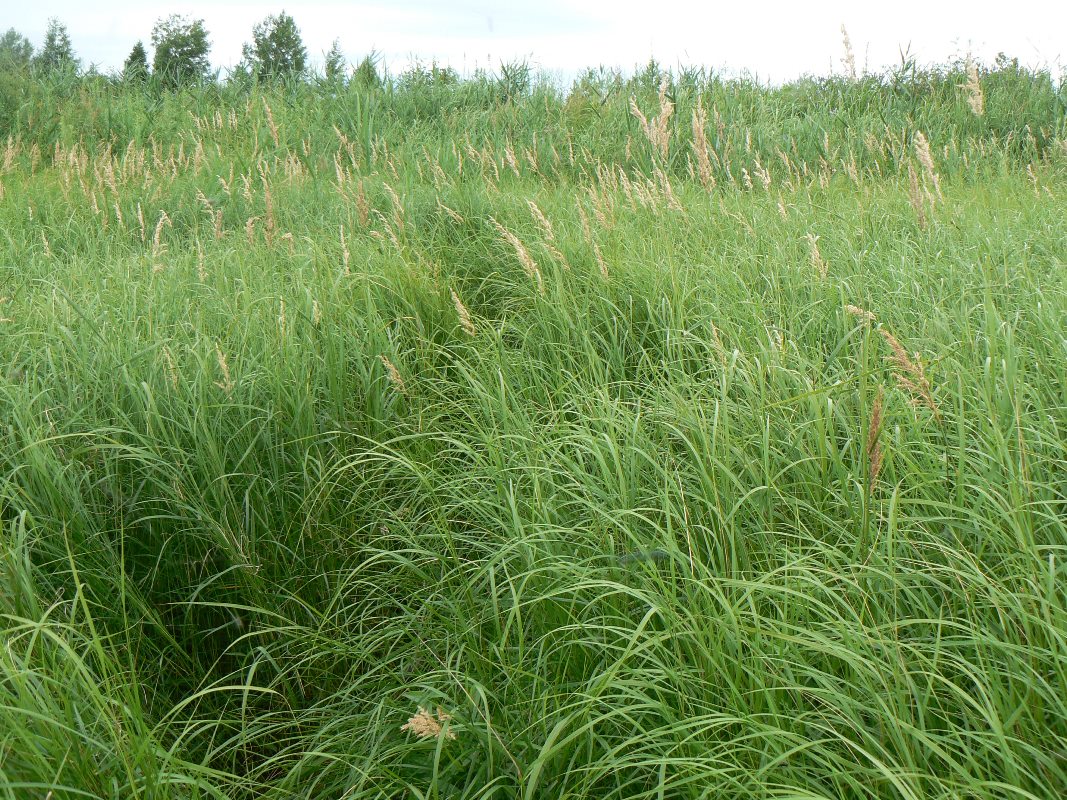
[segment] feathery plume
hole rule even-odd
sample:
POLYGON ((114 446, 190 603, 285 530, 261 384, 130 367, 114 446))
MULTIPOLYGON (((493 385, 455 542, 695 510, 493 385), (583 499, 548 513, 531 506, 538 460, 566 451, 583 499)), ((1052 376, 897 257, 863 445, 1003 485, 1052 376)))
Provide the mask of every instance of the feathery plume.
POLYGON ((609 272, 608 267, 603 257, 600 249, 597 243, 593 241, 592 245, 600 273, 603 279, 607 280, 609 277, 609 272))
POLYGON ((966 71, 967 71, 967 81, 962 85, 967 93, 967 101, 973 113, 977 116, 982 116, 984 113, 984 96, 976 65, 968 60, 966 71))
POLYGON ((271 132, 272 139, 275 147, 279 147, 279 131, 274 119, 272 111, 265 97, 264 97, 262 101, 265 110, 269 128, 271 132))
POLYGON ((661 81, 658 94, 659 108, 659 114, 651 120, 647 119, 636 102, 636 97, 631 95, 630 102, 631 112, 638 121, 643 133, 660 157, 666 161, 669 153, 670 132, 669 123, 674 111, 674 105, 667 96, 668 79, 665 74, 661 81))
POLYGON ((172 389, 177 390, 179 383, 179 378, 175 363, 169 348, 165 345, 162 349, 162 353, 166 364, 167 376, 172 389))
POLYGON ((254 245, 255 231, 256 223, 260 217, 256 216, 251 216, 246 220, 245 227, 246 238, 249 245, 250 246, 254 245))
POLYGON ((274 208, 272 195, 266 173, 261 166, 260 172, 262 184, 264 191, 265 213, 265 223, 264 227, 265 241, 268 247, 272 247, 276 228, 274 214, 274 208))
POLYGON ((698 100, 697 107, 693 110, 692 125, 693 140, 692 146, 697 162, 697 170, 701 184, 706 191, 710 191, 715 188, 716 182, 712 169, 711 159, 709 153, 709 146, 706 134, 707 114, 702 104, 702 100, 698 100))
POLYGON ((453 209, 446 205, 438 197, 437 202, 438 207, 454 221, 458 224, 464 224, 464 217, 453 209))
POLYGON ((157 258, 165 251, 166 247, 162 240, 162 231, 165 225, 172 225, 171 221, 165 211, 161 210, 159 219, 155 227, 153 238, 152 253, 152 258, 157 258))
POLYGON ((935 169, 935 165, 933 160, 929 143, 927 139, 921 130, 916 130, 914 137, 914 147, 916 155, 925 172, 927 179, 933 184, 937 197, 942 199, 942 194, 940 188, 939 178, 935 169))
POLYGON ((402 394, 406 394, 406 387, 402 377, 398 369, 385 354, 380 354, 380 359, 387 372, 388 379, 395 389, 402 394))
POLYGON ((931 385, 927 377, 919 354, 910 355, 892 333, 883 327, 879 332, 889 345, 892 352, 890 360, 896 368, 896 377, 899 386, 911 395, 910 400, 914 406, 925 405, 932 411, 936 420, 941 421, 939 408, 933 397, 931 385))
POLYGON ((542 275, 536 263, 520 239, 514 234, 506 229, 490 215, 489 220, 503 237, 513 248, 525 272, 537 285, 539 292, 543 293, 544 289, 542 275))
POLYGON ((828 265, 821 254, 817 244, 819 237, 808 232, 805 237, 809 243, 810 257, 811 264, 821 278, 825 279, 828 275, 828 265))
POLYGON ((872 323, 877 321, 876 314, 857 306, 849 304, 844 306, 846 312, 868 323, 872 323))
POLYGON ((545 216, 534 200, 528 198, 527 204, 535 221, 539 225, 548 241, 554 241, 554 232, 552 224, 545 216))
POLYGON ((844 24, 840 28, 842 36, 844 51, 844 56, 842 60, 846 72, 846 76, 852 81, 857 80, 857 74, 855 57, 849 35, 844 24))
POLYGON ((468 310, 459 297, 455 290, 450 290, 451 296, 462 328, 468 335, 472 337, 476 336, 477 331, 470 314, 468 310))
POLYGON ((908 188, 909 201, 915 213, 920 229, 926 230, 927 224, 924 197, 920 188, 917 174, 911 161, 909 160, 908 167, 909 189, 908 188))
POLYGON ((215 385, 224 391, 227 395, 231 394, 234 387, 227 359, 217 342, 215 347, 218 365, 223 376, 223 381, 215 381, 215 385))
POLYGON ((421 739, 435 738, 443 734, 448 739, 452 740, 456 739, 455 734, 447 729, 447 723, 453 718, 439 707, 436 711, 436 716, 427 709, 420 706, 415 714, 399 730, 411 733, 421 739))

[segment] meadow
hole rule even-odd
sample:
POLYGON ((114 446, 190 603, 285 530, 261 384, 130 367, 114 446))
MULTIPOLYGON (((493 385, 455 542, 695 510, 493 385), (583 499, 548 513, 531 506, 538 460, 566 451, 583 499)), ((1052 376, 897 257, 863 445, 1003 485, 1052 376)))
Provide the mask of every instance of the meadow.
POLYGON ((387 80, 164 89, 92 76, 6 86, 0 120, 0 797, 12 800, 86 798, 453 798, 1050 799, 1067 791, 1067 92, 1051 77, 1005 60, 979 70, 956 65, 770 86, 693 71, 590 72, 565 91, 517 66, 465 79, 424 67, 387 80))

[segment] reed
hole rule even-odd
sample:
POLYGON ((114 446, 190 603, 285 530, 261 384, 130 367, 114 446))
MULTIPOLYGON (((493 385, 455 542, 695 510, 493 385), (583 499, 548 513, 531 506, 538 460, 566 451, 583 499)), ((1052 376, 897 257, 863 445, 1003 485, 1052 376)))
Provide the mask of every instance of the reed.
POLYGON ((844 75, 771 86, 696 70, 590 71, 566 89, 514 67, 460 78, 429 69, 329 81, 214 82, 177 91, 94 76, 0 75, 0 799, 289 800, 400 798, 675 800, 725 798, 1045 800, 1067 783, 1067 595, 1064 584, 1067 401, 1063 387, 1065 160, 1062 96, 1050 75, 1000 63, 856 75, 846 60, 844 75), (966 108, 976 74, 984 106, 966 108))

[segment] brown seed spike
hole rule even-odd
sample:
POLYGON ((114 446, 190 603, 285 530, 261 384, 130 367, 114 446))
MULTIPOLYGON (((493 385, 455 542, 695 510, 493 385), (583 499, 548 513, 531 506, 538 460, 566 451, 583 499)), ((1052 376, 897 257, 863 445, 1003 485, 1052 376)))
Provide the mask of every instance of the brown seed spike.
POLYGON ((926 405, 933 413, 936 420, 940 421, 940 410, 933 397, 931 384, 925 375, 925 371, 918 353, 912 357, 888 329, 882 328, 879 332, 889 345, 893 353, 890 359, 897 369, 897 381, 899 386, 911 395, 910 399, 913 405, 926 405))

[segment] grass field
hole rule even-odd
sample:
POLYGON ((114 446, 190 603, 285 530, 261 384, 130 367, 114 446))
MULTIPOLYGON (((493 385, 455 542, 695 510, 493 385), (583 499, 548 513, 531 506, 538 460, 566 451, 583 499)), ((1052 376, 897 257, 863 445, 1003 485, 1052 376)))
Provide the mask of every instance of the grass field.
POLYGON ((1067 127, 1062 84, 1004 62, 969 79, 962 67, 766 87, 693 73, 590 74, 565 93, 512 68, 497 79, 415 71, 381 85, 209 86, 175 93, 88 78, 26 84, 0 104, 0 627, 0 796, 12 800, 86 798, 740 798, 788 800, 986 798, 1046 800, 1067 794, 1067 127))

